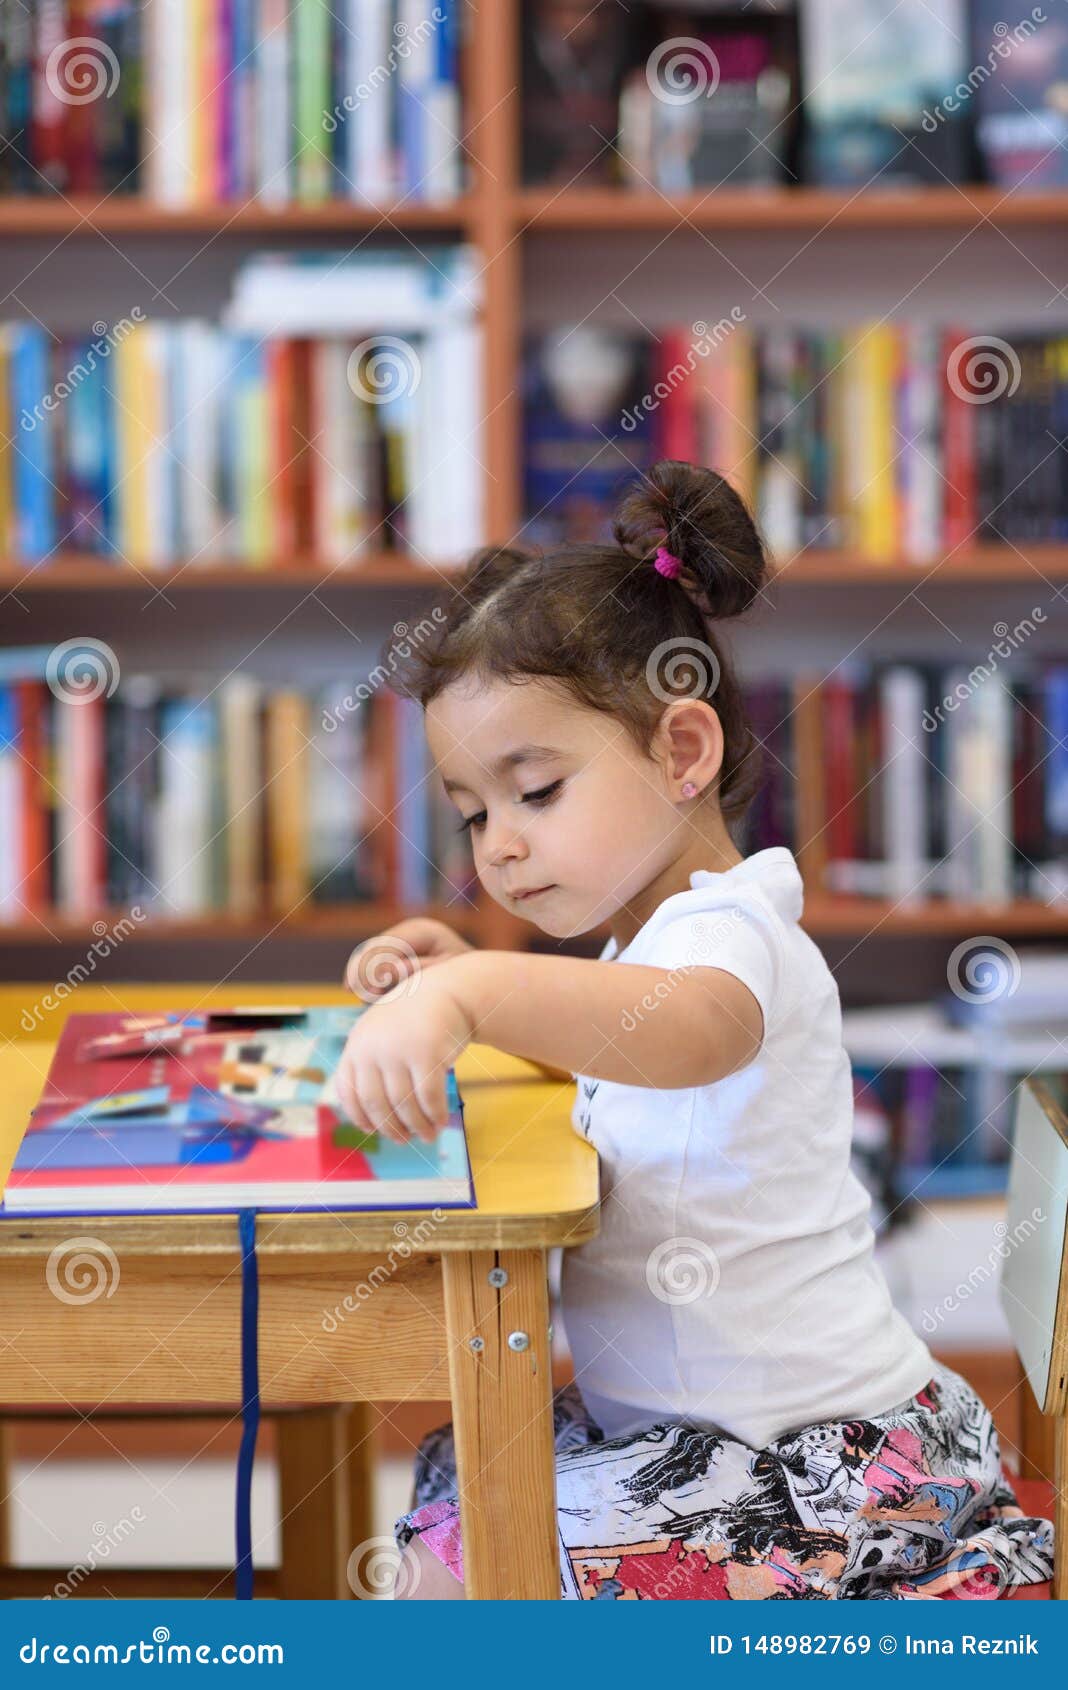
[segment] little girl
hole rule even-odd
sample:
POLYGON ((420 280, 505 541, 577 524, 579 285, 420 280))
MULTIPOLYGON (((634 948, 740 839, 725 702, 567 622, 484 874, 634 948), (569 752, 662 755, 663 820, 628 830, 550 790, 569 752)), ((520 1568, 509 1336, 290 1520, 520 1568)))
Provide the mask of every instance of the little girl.
MULTIPOLYGON (((755 602, 768 579, 765 552, 743 500, 713 471, 665 460, 625 497, 614 522, 615 546, 571 545, 533 556, 492 548, 475 557, 431 643, 414 652, 399 689, 421 700, 432 758, 471 838, 479 881, 491 897, 556 940, 610 926, 600 959, 473 950, 441 923, 406 921, 353 953, 362 991, 393 958, 390 986, 352 1032, 338 1083, 358 1125, 429 1140, 446 1115, 445 1071, 471 1039, 489 1043, 577 1079, 573 1125, 600 1153, 600 1233, 562 1256, 561 1309, 576 1378, 553 1399, 562 1595, 576 1598, 985 1597, 1052 1576, 1052 1524, 1023 1516, 1003 1473, 990 1412, 958 1373, 938 1363, 893 1306, 874 1255, 869 1196, 851 1170, 852 1084, 835 979, 800 923, 804 890, 792 851, 779 845, 742 857, 732 838, 760 779, 759 755, 718 626, 755 602)), ((397 1520, 398 1596, 463 1596, 463 1565, 451 1427, 428 1434, 418 1449, 412 1509, 397 1520)))

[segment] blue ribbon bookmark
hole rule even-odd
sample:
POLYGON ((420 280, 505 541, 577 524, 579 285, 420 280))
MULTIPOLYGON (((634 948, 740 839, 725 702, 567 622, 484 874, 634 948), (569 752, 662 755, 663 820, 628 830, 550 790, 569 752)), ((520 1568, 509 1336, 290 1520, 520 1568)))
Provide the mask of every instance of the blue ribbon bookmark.
POLYGON ((258 1277, 255 1244, 256 1210, 243 1208, 238 1214, 242 1259, 241 1349, 243 1429, 237 1468, 235 1523, 236 1547, 235 1594, 237 1599, 252 1599, 254 1575, 251 1545, 251 1488, 254 1458, 260 1411, 258 1360, 258 1277))

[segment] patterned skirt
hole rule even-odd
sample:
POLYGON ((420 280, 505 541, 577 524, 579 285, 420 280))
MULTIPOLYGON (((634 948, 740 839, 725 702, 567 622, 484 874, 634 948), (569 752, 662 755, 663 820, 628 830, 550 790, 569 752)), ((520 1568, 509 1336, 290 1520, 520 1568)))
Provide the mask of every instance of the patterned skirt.
MULTIPOLYGON (((579 1599, 992 1599, 1014 1585, 1046 1582, 1053 1574, 1053 1523, 1024 1515, 1002 1472, 998 1436, 987 1408, 959 1374, 939 1363, 929 1383, 912 1398, 873 1418, 819 1423, 791 1432, 760 1451, 720 1433, 674 1421, 658 1421, 639 1431, 608 1440, 589 1414, 574 1382, 555 1393, 554 1407, 561 1596, 579 1599)), ((394 1536, 401 1549, 415 1536, 460 1579, 464 1576, 451 1423, 428 1434, 417 1449, 412 1509, 395 1521, 394 1536)))

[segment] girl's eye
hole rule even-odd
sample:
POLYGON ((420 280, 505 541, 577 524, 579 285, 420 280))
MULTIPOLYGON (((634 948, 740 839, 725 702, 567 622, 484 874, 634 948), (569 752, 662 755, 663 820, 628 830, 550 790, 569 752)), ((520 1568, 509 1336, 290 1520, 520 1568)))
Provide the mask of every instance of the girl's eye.
POLYGON ((559 790, 563 784, 563 779, 559 778, 547 786, 534 792, 523 794, 522 801, 540 803, 549 801, 559 790))
MULTIPOLYGON (((521 802, 540 804, 551 802, 564 783, 563 778, 560 778, 541 789, 522 795, 521 802)), ((461 833, 470 829, 481 829, 486 823, 486 813, 484 809, 463 820, 458 829, 461 833)))
POLYGON ((462 833, 473 827, 479 828, 485 824, 486 816, 486 811, 480 811, 463 820, 457 831, 462 833))

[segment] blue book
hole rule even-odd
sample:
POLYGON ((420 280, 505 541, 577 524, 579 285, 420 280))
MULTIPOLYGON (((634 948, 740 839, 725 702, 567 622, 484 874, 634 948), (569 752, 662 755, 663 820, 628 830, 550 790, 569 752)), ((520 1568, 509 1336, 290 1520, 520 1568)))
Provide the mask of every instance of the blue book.
POLYGON ((52 399, 48 349, 50 344, 45 331, 35 326, 18 323, 11 326, 12 408, 17 424, 12 455, 18 549, 21 556, 32 561, 47 556, 57 545, 53 498, 54 467, 53 422, 44 401, 52 399))

